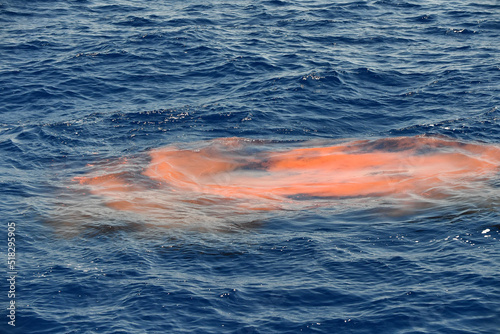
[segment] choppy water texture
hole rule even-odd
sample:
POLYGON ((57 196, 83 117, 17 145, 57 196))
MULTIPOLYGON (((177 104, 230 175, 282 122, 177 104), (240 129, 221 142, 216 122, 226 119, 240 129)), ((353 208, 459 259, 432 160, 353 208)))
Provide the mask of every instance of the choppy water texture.
MULTIPOLYGON (((498 173, 500 70, 500 3, 496 1, 466 2, 402 1, 119 1, 4 1, 0 2, 0 211, 6 240, 7 222, 16 223, 16 328, 7 325, 7 310, 0 318, 1 333, 495 333, 500 329, 499 177, 498 173)), ((6 309, 8 288, 5 276, 1 301, 6 309)))

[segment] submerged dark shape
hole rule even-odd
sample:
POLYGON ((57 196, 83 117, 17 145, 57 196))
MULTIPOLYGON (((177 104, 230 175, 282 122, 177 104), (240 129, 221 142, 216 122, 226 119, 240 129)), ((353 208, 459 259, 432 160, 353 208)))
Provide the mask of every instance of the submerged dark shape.
POLYGON ((444 138, 418 136, 341 142, 334 145, 316 142, 304 142, 286 147, 281 143, 276 143, 239 138, 225 138, 191 144, 172 145, 151 150, 142 165, 125 159, 75 179, 80 185, 89 189, 91 193, 100 197, 107 207, 122 211, 129 211, 179 222, 186 222, 192 210, 201 210, 206 216, 219 216, 229 219, 231 215, 256 211, 266 211, 293 207, 293 203, 322 199, 335 206, 336 199, 360 197, 382 197, 403 199, 404 203, 412 203, 416 198, 437 199, 460 196, 466 198, 469 191, 489 187, 487 183, 497 173, 500 160, 500 147, 476 143, 466 143, 444 138))

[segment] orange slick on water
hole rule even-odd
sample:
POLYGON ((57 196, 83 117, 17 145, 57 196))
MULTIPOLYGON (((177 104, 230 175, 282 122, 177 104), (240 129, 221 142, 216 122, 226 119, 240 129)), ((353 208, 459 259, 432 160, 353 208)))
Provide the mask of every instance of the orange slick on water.
POLYGON ((269 210, 280 207, 280 202, 299 200, 330 199, 334 202, 335 198, 391 196, 395 197, 416 196, 434 198, 445 198, 459 193, 466 195, 468 189, 486 186, 488 180, 497 174, 500 161, 500 149, 493 145, 466 143, 441 138, 427 137, 400 137, 394 138, 343 142, 335 145, 327 145, 323 143, 303 142, 290 149, 283 144, 235 138, 225 138, 199 143, 189 149, 174 145, 148 151, 149 159, 134 176, 130 162, 119 163, 88 175, 75 178, 82 185, 88 186, 92 194, 101 196, 107 206, 115 209, 147 213, 152 211, 175 210, 174 206, 180 203, 192 203, 215 206, 224 201, 236 201, 238 208, 247 206, 251 210, 269 210))

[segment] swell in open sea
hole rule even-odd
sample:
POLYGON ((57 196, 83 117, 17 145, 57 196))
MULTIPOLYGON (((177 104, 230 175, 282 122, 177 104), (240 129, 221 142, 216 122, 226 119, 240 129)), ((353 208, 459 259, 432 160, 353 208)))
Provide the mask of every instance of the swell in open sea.
MULTIPOLYGON (((170 188, 147 177, 156 150, 171 146, 180 150, 183 164, 210 166, 189 159, 218 139, 228 137, 272 146, 272 152, 287 152, 303 145, 327 147, 358 140, 381 144, 375 148, 392 151, 385 138, 432 138, 457 143, 439 150, 445 155, 466 144, 497 148, 500 143, 499 119, 500 89, 500 3, 495 0, 450 2, 391 0, 369 1, 280 0, 234 1, 139 1, 55 0, 20 1, 4 0, 0 4, 0 208, 2 262, 0 332, 9 333, 498 333, 500 326, 500 232, 498 207, 500 196, 498 172, 476 176, 485 187, 464 191, 457 176, 453 180, 459 195, 429 197, 424 205, 409 205, 411 198, 393 200, 386 196, 302 196, 307 186, 276 210, 230 205, 208 196, 194 199, 184 185, 170 188), (109 204, 121 192, 135 199, 135 204, 109 204), (87 175, 99 177, 92 188, 78 187, 89 183, 87 175), (162 216, 138 213, 156 210, 161 200, 162 216), (100 183, 106 175, 115 175, 114 183, 100 183)), ((271 152, 257 162, 261 147, 252 146, 221 162, 240 166, 240 170, 230 170, 217 181, 218 189, 252 169, 253 180, 274 168, 271 152)), ((176 174, 182 166, 162 176, 189 183, 176 174)), ((309 173, 311 182, 319 182, 317 171, 309 173)))

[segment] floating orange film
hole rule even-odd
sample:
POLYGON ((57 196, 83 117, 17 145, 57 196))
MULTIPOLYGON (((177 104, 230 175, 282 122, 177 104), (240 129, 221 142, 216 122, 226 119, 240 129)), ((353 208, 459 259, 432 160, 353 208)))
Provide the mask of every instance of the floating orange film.
POLYGON ((468 189, 486 186, 486 181, 496 175, 500 161, 500 150, 498 146, 472 143, 465 143, 442 138, 428 137, 400 137, 374 140, 348 141, 331 146, 307 141, 287 148, 285 143, 275 143, 237 138, 225 138, 199 143, 190 148, 182 148, 176 145, 150 150, 147 166, 141 166, 140 172, 131 172, 135 167, 129 162, 117 163, 102 170, 75 179, 82 185, 89 187, 92 194, 101 196, 107 206, 115 209, 146 213, 176 210, 175 206, 184 203, 216 207, 225 201, 234 201, 236 209, 269 210, 280 208, 280 203, 301 200, 327 199, 376 196, 444 198, 460 193, 465 196, 468 189))

